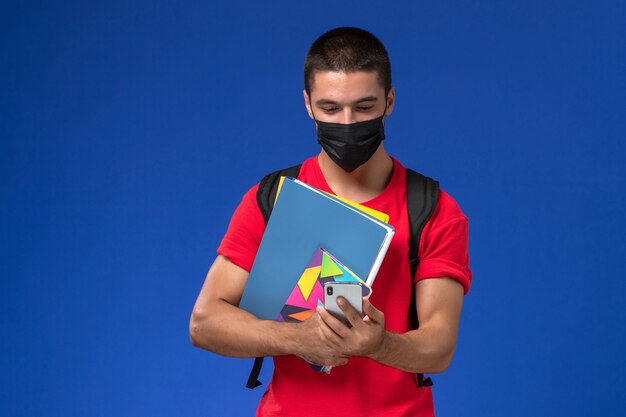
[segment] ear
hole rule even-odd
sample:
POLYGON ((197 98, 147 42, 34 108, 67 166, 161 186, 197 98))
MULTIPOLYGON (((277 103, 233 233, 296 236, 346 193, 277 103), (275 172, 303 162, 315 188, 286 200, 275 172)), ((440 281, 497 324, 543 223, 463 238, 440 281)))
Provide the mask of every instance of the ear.
POLYGON ((315 120, 314 119, 311 107, 311 103, 308 95, 305 89, 303 89, 303 96, 305 104, 309 117, 313 120, 315 120))
POLYGON ((387 109, 385 115, 388 116, 391 114, 394 108, 395 102, 395 90, 393 86, 391 86, 390 90, 387 96, 387 109))

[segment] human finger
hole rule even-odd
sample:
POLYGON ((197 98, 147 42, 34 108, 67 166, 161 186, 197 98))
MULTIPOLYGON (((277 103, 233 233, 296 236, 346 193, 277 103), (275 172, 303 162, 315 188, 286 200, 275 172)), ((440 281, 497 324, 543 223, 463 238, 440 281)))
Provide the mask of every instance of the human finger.
POLYGON ((318 326, 322 337, 325 342, 325 344, 334 348, 341 346, 342 336, 335 332, 327 323, 322 320, 321 319, 318 326))
POLYGON ((347 326, 329 312, 324 307, 318 306, 317 311, 321 319, 320 322, 322 322, 327 326, 335 333, 340 337, 345 337, 348 335, 349 329, 347 326))
POLYGON ((344 313, 345 316, 352 326, 358 326, 361 321, 362 323, 362 317, 356 309, 343 297, 337 297, 337 304, 344 313))
POLYGON ((384 322, 384 313, 381 311, 375 308, 368 298, 364 297, 363 300, 363 309, 369 320, 378 323, 384 322))

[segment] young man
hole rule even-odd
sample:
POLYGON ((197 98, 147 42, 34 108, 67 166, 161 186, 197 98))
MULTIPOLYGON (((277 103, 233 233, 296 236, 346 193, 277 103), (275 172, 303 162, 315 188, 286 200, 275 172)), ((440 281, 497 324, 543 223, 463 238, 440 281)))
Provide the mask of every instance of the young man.
POLYGON ((235 213, 195 305, 190 322, 190 334, 194 345, 222 355, 237 357, 273 356, 276 369, 256 414, 263 416, 433 416, 431 388, 418 386, 415 373, 442 373, 450 363, 455 347, 463 298, 471 282, 467 245, 468 220, 450 196, 440 190, 436 207, 421 235, 418 253, 421 262, 411 278, 408 257, 409 225, 407 210, 405 168, 383 149, 384 123, 396 104, 388 56, 383 44, 370 33, 357 28, 339 28, 327 32, 314 42, 306 58, 304 100, 307 111, 315 123, 321 153, 303 162, 298 178, 313 186, 389 214, 396 233, 374 283, 372 296, 363 302, 364 319, 347 303, 341 306, 353 327, 347 327, 322 308, 308 320, 298 324, 261 320, 238 307, 265 225, 255 197, 258 185, 246 193, 235 213), (413 290, 420 324, 417 330, 412 329, 408 313, 413 290), (335 366, 331 374, 315 373, 299 357, 315 364, 335 366))

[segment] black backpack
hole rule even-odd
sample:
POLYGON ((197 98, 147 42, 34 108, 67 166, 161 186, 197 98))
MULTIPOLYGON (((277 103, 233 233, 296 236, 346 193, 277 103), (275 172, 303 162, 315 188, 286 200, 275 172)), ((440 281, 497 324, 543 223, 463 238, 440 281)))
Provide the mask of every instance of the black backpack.
MULTIPOLYGON (((412 280, 420 261, 417 256, 420 238, 423 228, 432 215, 438 199, 439 183, 412 170, 406 168, 407 178, 407 206, 411 231, 408 248, 411 277, 412 280)), ((276 171, 266 175, 260 182, 255 196, 266 225, 269 220, 272 210, 281 176, 297 178, 300 171, 301 165, 297 165, 292 167, 276 171)), ((258 379, 264 358, 260 357, 255 360, 246 385, 247 388, 253 389, 262 384, 258 379)), ((413 328, 417 329, 419 325, 415 303, 415 293, 413 290, 408 314, 411 319, 413 328)), ((432 378, 425 378, 420 372, 417 376, 418 387, 433 386, 432 378)))

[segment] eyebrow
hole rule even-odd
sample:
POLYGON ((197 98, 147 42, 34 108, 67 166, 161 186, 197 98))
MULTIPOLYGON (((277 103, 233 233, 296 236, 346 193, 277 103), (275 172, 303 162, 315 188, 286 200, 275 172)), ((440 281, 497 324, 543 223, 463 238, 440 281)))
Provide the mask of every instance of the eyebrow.
MULTIPOLYGON (((316 101, 316 105, 320 106, 329 104, 338 105, 339 103, 335 101, 328 99, 321 99, 316 101)), ((375 96, 368 96, 358 99, 356 102, 356 104, 373 101, 378 101, 378 98, 375 96)))

